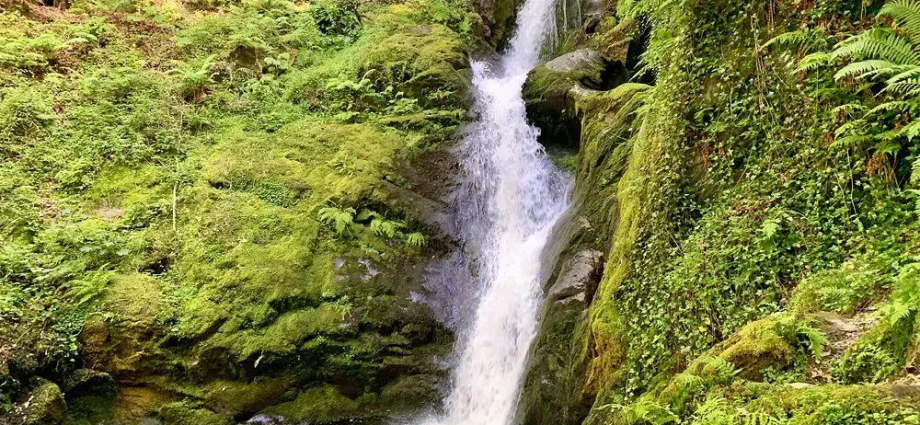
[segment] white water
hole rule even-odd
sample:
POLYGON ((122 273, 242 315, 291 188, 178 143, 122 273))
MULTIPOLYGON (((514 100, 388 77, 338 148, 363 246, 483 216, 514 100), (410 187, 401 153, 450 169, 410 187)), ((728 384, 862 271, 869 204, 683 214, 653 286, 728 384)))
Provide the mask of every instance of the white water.
POLYGON ((464 181, 455 197, 455 207, 461 211, 461 238, 478 285, 475 299, 479 301, 461 332, 458 359, 442 415, 424 420, 423 425, 510 425, 515 413, 529 348, 537 330, 542 299, 541 255, 553 226, 568 206, 569 179, 549 161, 537 139, 539 131, 528 124, 521 89, 528 71, 538 64, 541 49, 546 39, 553 35, 555 0, 528 0, 518 14, 517 32, 499 63, 494 68, 483 62, 474 62, 475 111, 478 115, 465 137, 461 153, 464 181))

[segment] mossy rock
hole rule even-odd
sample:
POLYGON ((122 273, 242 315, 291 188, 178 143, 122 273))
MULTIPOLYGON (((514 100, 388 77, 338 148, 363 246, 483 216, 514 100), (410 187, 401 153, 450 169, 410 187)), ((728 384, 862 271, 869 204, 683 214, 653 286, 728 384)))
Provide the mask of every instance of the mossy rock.
POLYGON ((785 337, 776 332, 774 319, 768 318, 745 325, 741 330, 719 345, 717 349, 719 357, 731 363, 740 369, 740 376, 752 380, 760 380, 764 371, 768 369, 781 370, 791 365, 795 359, 795 349, 785 337))
POLYGON ((125 319, 132 322, 152 322, 159 314, 161 310, 161 291, 158 283, 152 276, 140 273, 116 276, 109 285, 106 301, 111 305, 111 309, 125 319))
MULTIPOLYGON (((518 423, 532 425, 547 424, 578 424, 587 413, 588 408, 576 394, 580 393, 584 384, 584 359, 581 352, 572 348, 577 342, 573 337, 587 323, 587 309, 595 291, 603 264, 603 254, 595 250, 585 249, 567 255, 554 272, 550 287, 544 288, 547 292, 540 328, 531 350, 516 416, 518 423)), ((580 229, 574 233, 581 234, 586 229, 580 229)))
POLYGON ((905 364, 914 333, 914 325, 916 314, 910 314, 893 323, 888 320, 883 320, 864 334, 844 352, 842 357, 833 366, 831 373, 837 382, 846 384, 879 383, 900 372, 905 364))
POLYGON ((327 385, 308 389, 300 393, 295 400, 277 405, 266 409, 263 413, 282 417, 287 421, 298 423, 309 421, 313 423, 327 423, 365 417, 369 412, 362 410, 360 403, 341 394, 335 387, 327 385))
POLYGON ((63 394, 58 385, 52 382, 41 380, 36 388, 29 393, 27 401, 27 406, 22 409, 23 425, 57 425, 62 423, 66 416, 67 406, 63 394))
POLYGON ((159 415, 164 425, 229 425, 233 423, 230 418, 211 411, 206 409, 193 407, 190 403, 176 402, 167 404, 160 408, 159 415))
POLYGON ((202 389, 204 391, 202 405, 211 410, 229 414, 233 416, 253 414, 279 402, 290 388, 292 384, 291 378, 259 376, 251 382, 244 382, 224 380, 215 380, 205 385, 202 389))
POLYGON ((602 90, 613 87, 615 79, 625 78, 625 68, 617 73, 615 64, 608 62, 597 50, 581 49, 563 55, 535 68, 529 73, 523 88, 523 94, 527 107, 528 118, 542 130, 541 141, 545 144, 577 147, 580 134, 580 121, 576 109, 577 100, 595 90, 602 90))
POLYGON ((479 9, 486 26, 489 30, 485 37, 493 47, 501 47, 505 45, 513 32, 517 11, 524 2, 521 0, 484 0, 479 5, 479 9))

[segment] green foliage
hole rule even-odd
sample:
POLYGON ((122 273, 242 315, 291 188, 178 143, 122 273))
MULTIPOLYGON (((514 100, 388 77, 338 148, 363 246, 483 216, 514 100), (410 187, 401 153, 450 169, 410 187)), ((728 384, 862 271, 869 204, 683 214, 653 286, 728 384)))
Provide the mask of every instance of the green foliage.
POLYGON ((679 423, 679 417, 670 411, 667 406, 662 405, 653 399, 647 398, 641 398, 635 402, 625 406, 621 405, 608 405, 598 408, 601 410, 608 410, 613 413, 616 423, 627 425, 637 425, 641 424, 656 425, 660 425, 675 424, 679 423))
POLYGON ((361 35, 361 21, 358 11, 358 2, 353 0, 324 0, 312 3, 311 2, 310 13, 319 31, 326 35, 345 37, 347 39, 354 39, 361 35))
MULTIPOLYGON (((607 268, 591 309, 590 326, 594 347, 588 386, 599 392, 598 406, 618 393, 630 401, 660 393, 654 383, 713 348, 745 373, 744 378, 782 384, 812 380, 812 363, 823 356, 825 336, 806 321, 787 318, 753 330, 750 323, 784 310, 855 312, 884 300, 913 249, 916 215, 913 194, 905 189, 916 149, 904 130, 916 112, 910 100, 883 86, 886 79, 859 82, 835 79, 836 66, 857 47, 844 41, 836 54, 828 51, 841 32, 858 32, 868 24, 860 16, 878 9, 840 0, 814 4, 665 1, 619 1, 618 18, 639 18, 652 34, 642 61, 646 78, 655 77, 655 85, 642 95, 643 106, 633 121, 616 118, 627 108, 588 115, 584 121, 579 176, 589 212, 615 210, 607 268), (594 188, 608 186, 613 189, 595 193, 594 188)), ((710 406, 723 423, 781 420, 786 416, 767 411, 763 417, 710 406)), ((671 410, 685 420, 694 411, 677 402, 671 410)), ((875 50, 867 43, 865 53, 895 55, 899 50, 875 50)), ((611 416, 594 411, 588 422, 601 423, 611 416)), ((604 228, 607 224, 592 216, 592 226, 604 228)), ((694 388, 695 377, 680 388, 694 388)))
MULTIPOLYGON (((332 375, 367 394, 353 402, 360 414, 377 415, 375 401, 388 381, 377 377, 385 359, 407 365, 415 375, 429 380, 431 354, 444 355, 450 341, 434 326, 428 308, 411 301, 410 292, 421 284, 409 270, 429 250, 411 205, 397 204, 381 189, 407 185, 396 164, 444 141, 465 117, 453 92, 463 81, 457 70, 466 65, 461 36, 433 20, 419 4, 364 5, 359 20, 356 3, 297 4, 276 0, 159 3, 143 0, 120 2, 81 1, 69 10, 24 17, 11 9, 0 16, 0 120, 0 294, 0 352, 11 354, 0 360, 4 390, 0 405, 24 395, 25 387, 8 386, 7 358, 28 359, 9 379, 26 383, 35 369, 55 380, 72 372, 93 349, 105 350, 105 362, 126 363, 131 375, 156 381, 156 391, 191 401, 160 412, 182 422, 227 420, 199 406, 225 405, 229 416, 251 414, 303 388, 322 387, 332 375), (286 376, 268 386, 243 374, 286 376), (288 96, 308 74, 312 90, 288 96), (172 369, 186 356, 203 359, 194 366, 172 369), (106 346, 95 347, 89 332, 103 332, 106 346), (232 403, 215 400, 242 386, 232 403), (359 219, 369 205, 386 213, 359 219), (225 353, 214 370, 213 349, 225 353), (431 90, 402 91, 423 86, 431 90)), ((67 394, 77 423, 89 407, 67 394)), ((107 421, 108 407, 87 417, 92 422, 107 421)))
POLYGON ((76 305, 80 306, 96 299, 101 296, 108 284, 114 275, 114 272, 108 271, 98 271, 87 273, 69 284, 70 288, 66 294, 69 298, 73 299, 76 305))
POLYGON ((346 235, 349 233, 351 224, 353 223, 355 212, 354 208, 347 208, 343 209, 336 206, 331 206, 323 208, 319 212, 319 218, 321 222, 332 225, 334 230, 337 235, 346 235))
POLYGON ((200 64, 191 64, 180 61, 173 61, 176 68, 170 71, 170 74, 176 77, 178 81, 174 86, 185 100, 196 101, 204 97, 210 87, 215 83, 211 69, 216 56, 212 55, 200 62, 200 64))
POLYGON ((36 88, 21 88, 8 90, 3 93, 0 102, 0 119, 2 119, 2 128, 0 128, 0 136, 9 143, 13 143, 13 138, 24 137, 41 130, 49 125, 56 118, 51 106, 51 97, 36 88))
POLYGON ((868 383, 879 383, 895 373, 898 369, 898 364, 891 352, 874 345, 866 345, 858 349, 850 351, 834 367, 832 373, 836 380, 845 384, 868 383))

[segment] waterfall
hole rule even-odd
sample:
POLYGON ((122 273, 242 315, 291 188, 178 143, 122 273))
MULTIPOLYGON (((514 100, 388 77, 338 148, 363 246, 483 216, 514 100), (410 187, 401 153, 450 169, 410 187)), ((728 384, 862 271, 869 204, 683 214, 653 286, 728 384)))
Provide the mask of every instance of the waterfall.
POLYGON ((549 161, 537 139, 539 130, 528 124, 521 90, 528 72, 539 63, 540 53, 555 24, 555 0, 527 0, 518 15, 516 32, 508 49, 497 64, 473 62, 476 118, 467 130, 460 152, 464 180, 452 199, 460 221, 460 234, 476 286, 475 301, 468 322, 460 328, 457 363, 452 372, 451 389, 445 401, 443 414, 423 420, 423 425, 509 425, 513 419, 529 349, 537 331, 542 300, 541 255, 553 227, 568 206, 569 178, 549 161))

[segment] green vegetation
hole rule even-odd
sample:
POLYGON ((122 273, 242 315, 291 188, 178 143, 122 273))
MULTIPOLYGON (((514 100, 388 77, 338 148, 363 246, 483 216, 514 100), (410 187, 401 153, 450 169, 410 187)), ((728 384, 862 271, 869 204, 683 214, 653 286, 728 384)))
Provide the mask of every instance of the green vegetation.
MULTIPOLYGON (((0 11, 0 422, 92 424, 155 418, 165 424, 230 424, 260 413, 311 423, 383 420, 435 405, 452 336, 414 296, 421 288, 425 261, 445 255, 451 244, 434 224, 430 205, 419 205, 445 184, 435 160, 466 120, 469 53, 506 37, 519 1, 491 2, 479 13, 466 0, 318 1, 252 0, 77 0, 55 7, 17 1, 0 11)), ((913 0, 750 1, 622 0, 602 2, 580 30, 567 32, 553 51, 565 55, 533 71, 523 93, 556 161, 576 176, 578 212, 564 256, 605 251, 602 276, 587 276, 576 302, 548 304, 536 354, 545 372, 526 383, 522 401, 542 424, 920 424, 920 401, 915 384, 920 363, 920 198, 920 2, 913 0)))
MULTIPOLYGON (((441 149, 465 118, 466 58, 478 17, 464 1, 348 2, 229 1, 131 2, 75 1, 65 10, 25 2, 0 14, 0 222, 0 416, 14 415, 25 401, 50 392, 35 376, 55 381, 66 396, 68 424, 116 420, 134 423, 151 416, 172 424, 229 423, 278 405, 306 420, 357 414, 398 414, 375 403, 381 392, 394 392, 403 376, 429 387, 402 393, 405 409, 429 402, 440 371, 432 359, 448 350, 451 339, 426 308, 408 296, 422 284, 416 264, 443 253, 439 230, 428 226, 422 210, 394 201, 394 192, 414 190, 418 182, 401 172, 425 153, 441 149), (117 384, 117 394, 96 394, 63 383, 80 368, 91 368, 117 384), (316 390, 338 393, 344 410, 315 412, 309 407, 316 390)), ((45 423, 59 423, 65 416, 62 403, 53 414, 45 423)))
MULTIPOLYGON (((579 349, 569 368, 587 364, 584 379, 568 390, 578 394, 571 408, 587 403, 585 424, 823 424, 916 423, 918 402, 894 383, 913 383, 918 255, 918 140, 916 136, 917 42, 920 3, 911 0, 798 2, 793 1, 717 2, 635 0, 606 3, 603 15, 586 26, 580 40, 566 50, 592 49, 625 69, 607 66, 599 91, 576 91, 574 112, 568 104, 537 111, 551 131, 574 116, 579 120, 577 182, 579 213, 592 224, 590 234, 573 242, 608 251, 606 266, 586 319, 581 323, 589 332, 568 336, 579 349)), ((567 81, 538 68, 527 82, 532 105, 547 106, 542 94, 567 81)))

